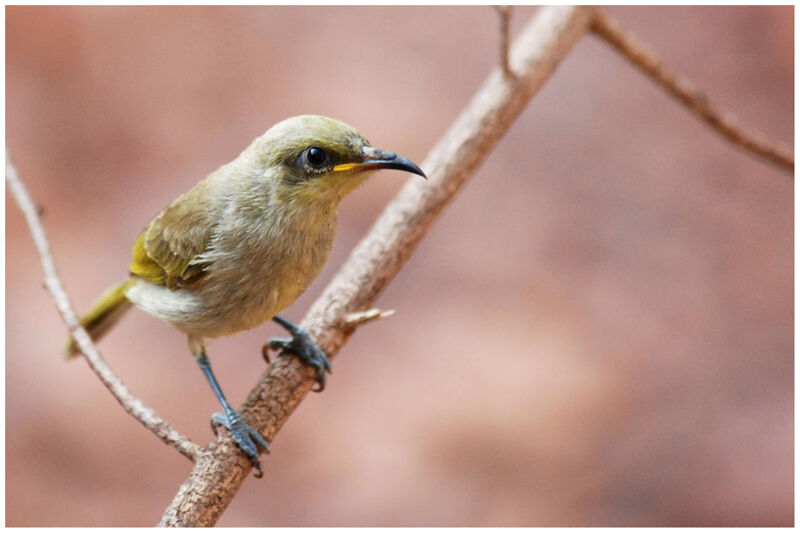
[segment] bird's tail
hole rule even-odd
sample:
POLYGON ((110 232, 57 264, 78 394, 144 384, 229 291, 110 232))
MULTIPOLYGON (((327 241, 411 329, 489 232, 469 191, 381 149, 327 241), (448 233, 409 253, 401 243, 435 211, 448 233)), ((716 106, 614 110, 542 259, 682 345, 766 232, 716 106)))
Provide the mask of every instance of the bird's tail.
MULTIPOLYGON (((134 279, 130 279, 122 283, 114 286, 107 290, 93 305, 90 311, 80 320, 81 324, 87 331, 93 340, 97 340, 111 328, 132 305, 124 293, 137 281, 134 279)), ((75 357, 80 351, 74 338, 70 337, 63 347, 68 359, 75 357)))

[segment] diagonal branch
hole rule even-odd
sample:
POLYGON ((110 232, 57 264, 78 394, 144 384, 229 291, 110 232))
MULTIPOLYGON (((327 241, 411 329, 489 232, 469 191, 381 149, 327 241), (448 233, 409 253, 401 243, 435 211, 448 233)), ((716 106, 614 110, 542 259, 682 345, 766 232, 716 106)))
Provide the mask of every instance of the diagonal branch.
POLYGON ((126 411, 133 416, 165 443, 176 447, 178 451, 194 462, 201 448, 179 433, 138 398, 132 395, 124 384, 105 362, 80 323, 58 276, 44 229, 40 222, 37 209, 11 161, 6 149, 6 181, 20 208, 25 216, 33 239, 41 260, 46 288, 50 292, 63 319, 79 346, 90 367, 126 411))
POLYGON ((732 114, 723 112, 716 108, 702 91, 698 89, 684 76, 676 72, 631 34, 625 32, 615 20, 601 9, 597 9, 591 25, 592 31, 605 40, 650 77, 670 94, 685 105, 696 116, 707 123, 722 136, 754 155, 770 162, 783 169, 793 173, 794 167, 792 148, 758 131, 742 127, 732 114))
MULTIPOLYGON (((330 356, 334 355, 343 345, 354 329, 343 325, 346 315, 368 308, 399 270, 449 202, 481 164, 534 94, 544 83, 587 28, 591 18, 592 8, 559 6, 541 8, 516 41, 510 56, 514 79, 504 76, 501 68, 495 69, 448 131, 427 157, 423 165, 429 177, 429 182, 409 181, 381 216, 310 310, 302 324, 330 356)), ((216 522, 232 499, 251 468, 250 462, 236 448, 227 435, 214 441, 200 453, 194 468, 165 512, 159 526, 210 526, 216 522)), ((294 358, 279 357, 251 392, 242 410, 249 423, 271 441, 314 383, 310 370, 305 368, 294 358)))

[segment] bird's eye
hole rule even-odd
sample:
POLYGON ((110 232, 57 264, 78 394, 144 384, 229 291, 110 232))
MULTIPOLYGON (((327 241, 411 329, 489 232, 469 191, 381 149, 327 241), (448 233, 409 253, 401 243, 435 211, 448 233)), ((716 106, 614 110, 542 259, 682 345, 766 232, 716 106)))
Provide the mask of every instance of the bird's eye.
POLYGON ((316 147, 309 147, 306 152, 306 160, 311 166, 319 168, 325 165, 328 160, 328 157, 326 153, 323 149, 316 147))

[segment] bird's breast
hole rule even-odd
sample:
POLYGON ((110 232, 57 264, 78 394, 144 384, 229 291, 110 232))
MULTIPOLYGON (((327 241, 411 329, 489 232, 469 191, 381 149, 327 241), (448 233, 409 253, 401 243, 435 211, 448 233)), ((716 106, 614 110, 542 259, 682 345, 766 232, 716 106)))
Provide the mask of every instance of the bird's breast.
POLYGON ((332 246, 335 229, 335 224, 326 224, 312 228, 302 227, 285 227, 276 232, 266 231, 257 238, 240 235, 214 242, 215 253, 209 256, 208 271, 195 289, 202 302, 204 337, 215 337, 254 327, 268 320, 291 304, 304 292, 317 276, 327 260, 332 246))

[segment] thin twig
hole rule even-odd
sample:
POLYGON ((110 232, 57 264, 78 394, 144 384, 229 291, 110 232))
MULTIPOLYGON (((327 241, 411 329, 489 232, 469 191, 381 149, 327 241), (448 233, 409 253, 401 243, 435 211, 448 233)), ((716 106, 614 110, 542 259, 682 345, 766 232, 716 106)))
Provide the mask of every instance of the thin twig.
POLYGON ((511 68, 509 58, 510 28, 510 22, 513 6, 506 5, 504 6, 494 6, 500 15, 501 57, 501 64, 504 75, 509 78, 513 78, 514 74, 511 68))
MULTIPOLYGON (((422 165, 429 177, 428 181, 410 180, 387 208, 310 310, 302 324, 330 356, 336 355, 353 330, 342 327, 342 318, 349 313, 368 308, 400 269, 446 206, 477 169, 539 88, 543 85, 572 46, 587 29, 591 16, 591 8, 558 6, 541 8, 532 22, 522 31, 513 48, 510 58, 517 80, 514 84, 507 83, 500 68, 495 69, 445 135, 433 149, 422 165)), ((200 455, 191 473, 162 517, 160 526, 209 526, 215 523, 232 500, 251 467, 251 463, 227 437, 215 439, 200 455)), ((241 411, 249 423, 271 442, 281 427, 314 384, 313 373, 294 357, 278 357, 250 394, 241 411)))
POLYGON ((44 229, 39 220, 39 210, 30 197, 14 166, 6 148, 6 181, 26 219, 33 239, 39 255, 44 273, 45 286, 51 294, 63 319, 93 371, 127 412, 131 414, 165 443, 174 447, 182 454, 194 462, 201 448, 178 432, 165 420, 159 416, 139 399, 131 394, 120 379, 105 362, 80 323, 60 280, 56 270, 44 229))
POLYGON ((353 328, 378 319, 386 318, 395 314, 394 310, 382 310, 374 308, 364 311, 349 313, 344 316, 343 327, 353 328))
POLYGON ((792 173, 794 169, 794 161, 792 148, 758 131, 742 127, 732 114, 720 111, 709 100, 706 95, 696 88, 688 79, 671 68, 645 45, 629 33, 625 32, 615 20, 601 9, 596 9, 591 26, 592 31, 610 44, 655 81, 670 94, 684 104, 694 114, 707 123, 721 135, 750 153, 792 173))

